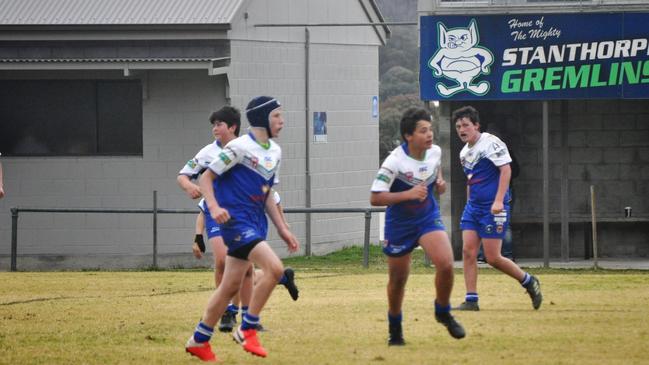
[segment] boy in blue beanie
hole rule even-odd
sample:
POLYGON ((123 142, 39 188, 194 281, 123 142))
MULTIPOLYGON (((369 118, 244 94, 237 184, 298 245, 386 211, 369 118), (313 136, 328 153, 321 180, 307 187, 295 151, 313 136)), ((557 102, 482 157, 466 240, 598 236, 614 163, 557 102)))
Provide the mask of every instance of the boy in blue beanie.
POLYGON ((260 322, 260 313, 278 282, 285 279, 282 262, 266 242, 267 225, 266 212, 270 216, 281 238, 286 242, 289 252, 296 252, 299 248, 299 242, 282 219, 275 203, 269 196, 276 181, 281 158, 281 149, 271 138, 278 136, 284 124, 280 103, 272 97, 260 96, 251 100, 245 111, 251 126, 251 132, 230 142, 202 175, 199 182, 210 215, 220 226, 223 239, 227 247, 225 270, 221 284, 210 298, 202 318, 186 345, 186 351, 204 361, 217 361, 209 343, 215 325, 226 309, 229 301, 239 288, 242 279, 251 261, 263 270, 264 274, 255 285, 250 305, 241 325, 233 334, 234 339, 243 346, 244 350, 260 357, 267 357, 267 351, 260 345, 255 326, 260 322))

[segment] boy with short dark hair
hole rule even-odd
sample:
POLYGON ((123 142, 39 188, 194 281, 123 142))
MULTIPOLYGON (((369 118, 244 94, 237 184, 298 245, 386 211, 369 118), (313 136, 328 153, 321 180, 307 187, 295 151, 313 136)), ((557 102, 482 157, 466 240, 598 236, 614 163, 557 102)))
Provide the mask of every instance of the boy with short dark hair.
POLYGON ((385 241, 383 251, 387 256, 389 276, 387 289, 388 297, 389 345, 404 345, 402 326, 402 305, 411 262, 411 253, 417 246, 421 246, 436 268, 435 285, 436 289, 435 310, 435 319, 446 327, 452 337, 459 339, 465 337, 465 330, 451 315, 450 297, 453 285, 453 255, 451 245, 442 222, 438 205, 434 197, 434 190, 441 194, 445 191, 446 185, 441 172, 441 149, 433 143, 433 132, 430 114, 425 109, 411 108, 404 113, 400 123, 401 135, 404 143, 391 152, 380 168, 372 186, 370 201, 372 205, 387 206, 385 222, 385 241))
POLYGON ((477 274, 477 253, 482 241, 487 262, 491 266, 519 281, 532 299, 533 309, 539 309, 543 299, 538 279, 521 269, 516 263, 501 255, 502 240, 507 230, 510 218, 510 199, 509 186, 511 175, 511 159, 507 147, 498 137, 480 130, 479 112, 469 105, 453 111, 452 118, 459 138, 466 144, 460 152, 460 160, 467 178, 467 202, 459 224, 462 230, 464 275, 466 287, 465 302, 455 309, 460 310, 478 311, 477 274))
POLYGON ((268 225, 266 217, 267 212, 277 229, 279 236, 286 242, 289 252, 297 252, 300 243, 282 219, 274 200, 268 197, 276 181, 281 157, 281 148, 269 138, 278 137, 284 123, 281 107, 275 98, 263 96, 250 100, 246 112, 251 128, 249 133, 230 142, 204 172, 199 181, 210 216, 220 225, 223 239, 227 248, 226 264, 222 282, 210 298, 206 309, 194 333, 186 343, 186 351, 204 361, 217 361, 209 343, 217 320, 225 312, 229 299, 236 293, 251 261, 263 270, 263 274, 254 287, 251 303, 241 325, 234 333, 233 337, 248 352, 261 357, 267 356, 267 351, 260 345, 255 326, 260 322, 260 313, 276 285, 286 279, 282 263, 266 241, 268 225))

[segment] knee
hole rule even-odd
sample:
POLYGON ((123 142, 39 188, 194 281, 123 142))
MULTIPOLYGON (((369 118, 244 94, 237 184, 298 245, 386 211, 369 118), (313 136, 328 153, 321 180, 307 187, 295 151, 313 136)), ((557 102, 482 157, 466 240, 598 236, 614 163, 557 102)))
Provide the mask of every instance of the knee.
POLYGON ((389 286, 394 287, 405 287, 406 283, 407 283, 408 275, 407 273, 394 273, 390 275, 389 280, 389 286))
POLYGON ((453 265, 452 261, 447 261, 449 262, 444 262, 436 264, 435 267, 436 271, 441 274, 448 275, 452 274, 453 272, 453 265))
POLYGON ((469 248, 466 246, 464 246, 463 249, 463 258, 466 259, 476 259, 477 257, 477 249, 469 248))
POLYGON ((488 255, 485 257, 487 262, 490 266, 497 267, 499 265, 501 257, 499 253, 498 255, 492 255, 490 256, 488 255))

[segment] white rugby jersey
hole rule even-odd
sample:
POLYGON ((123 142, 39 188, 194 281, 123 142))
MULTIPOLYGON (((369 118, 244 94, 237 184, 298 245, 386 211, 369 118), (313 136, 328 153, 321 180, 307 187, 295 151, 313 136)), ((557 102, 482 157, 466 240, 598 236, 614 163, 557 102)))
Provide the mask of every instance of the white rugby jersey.
MULTIPOLYGON (((467 183, 470 187, 469 192, 469 203, 480 205, 491 205, 495 198, 497 192, 500 175, 499 167, 511 163, 512 159, 504 142, 494 135, 483 132, 478 140, 473 146, 469 147, 468 143, 464 146, 460 153, 460 159, 464 172, 467 177, 467 183)), ((505 204, 510 201, 509 188, 504 199, 505 204)))
POLYGON ((262 147, 255 139, 253 135, 249 133, 228 143, 211 163, 208 168, 218 176, 214 181, 214 187, 217 201, 221 207, 226 208, 233 219, 248 220, 252 214, 257 219, 265 220, 264 205, 271 188, 278 180, 278 174, 281 157, 281 148, 274 141, 269 140, 269 148, 262 147))
POLYGON ((386 222, 397 222, 403 220, 411 220, 417 217, 430 214, 439 209, 434 197, 434 188, 441 163, 441 150, 439 146, 434 145, 426 151, 424 159, 420 161, 408 156, 408 145, 404 143, 391 152, 381 166, 371 188, 371 192, 400 192, 408 190, 423 182, 428 187, 428 198, 422 202, 415 200, 406 201, 390 206, 386 209, 386 222))
POLYGON ((179 175, 185 175, 192 179, 196 179, 209 165, 218 155, 222 149, 219 141, 217 140, 202 148, 195 156, 195 157, 188 161, 179 172, 179 175))

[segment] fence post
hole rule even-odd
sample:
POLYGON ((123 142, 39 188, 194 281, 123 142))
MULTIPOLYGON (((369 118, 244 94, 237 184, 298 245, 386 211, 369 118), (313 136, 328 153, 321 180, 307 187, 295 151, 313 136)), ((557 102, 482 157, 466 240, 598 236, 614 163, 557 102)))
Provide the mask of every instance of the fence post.
POLYGON ((158 267, 157 262, 157 216, 158 212, 157 205, 157 190, 154 190, 153 193, 153 268, 157 268, 158 267))
POLYGON ((371 221, 371 212, 369 209, 365 210, 365 224, 364 241, 363 260, 363 264, 364 268, 368 268, 369 266, 369 251, 370 247, 369 240, 371 221))
POLYGON ((11 250, 11 271, 17 271, 17 236, 18 212, 18 208, 11 208, 12 222, 12 227, 11 250))

